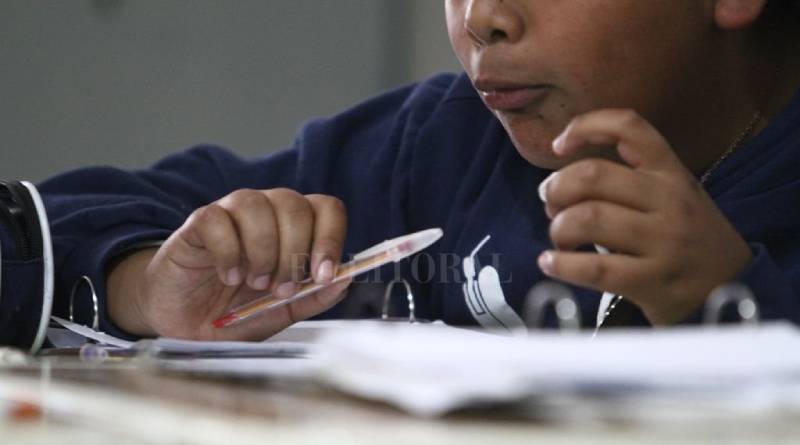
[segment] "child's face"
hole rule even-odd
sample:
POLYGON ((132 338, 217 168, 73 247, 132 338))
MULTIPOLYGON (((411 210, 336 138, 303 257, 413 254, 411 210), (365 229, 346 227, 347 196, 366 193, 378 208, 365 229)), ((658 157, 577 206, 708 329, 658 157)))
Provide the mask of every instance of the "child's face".
MULTIPOLYGON (((504 125, 522 156, 534 165, 556 170, 572 160, 557 159, 551 152, 551 142, 576 115, 600 108, 633 108, 668 135, 695 108, 712 81, 720 82, 714 74, 713 2, 706 0, 446 0, 448 31, 456 54, 486 103, 504 125)), ((611 149, 599 150, 592 155, 614 157, 611 149)))

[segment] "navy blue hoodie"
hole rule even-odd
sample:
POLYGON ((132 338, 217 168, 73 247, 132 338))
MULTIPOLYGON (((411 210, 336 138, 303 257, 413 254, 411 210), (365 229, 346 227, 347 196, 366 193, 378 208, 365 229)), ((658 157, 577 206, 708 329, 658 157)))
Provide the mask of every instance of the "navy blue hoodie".
MULTIPOLYGON (((457 324, 481 324, 488 327, 512 328, 521 323, 519 314, 527 291, 544 277, 535 264, 540 251, 552 247, 548 237, 548 221, 537 195, 537 186, 550 172, 528 164, 517 152, 503 128, 482 103, 466 76, 444 75, 379 96, 331 118, 312 121, 303 127, 291 149, 248 161, 218 147, 200 146, 166 158, 147 170, 129 172, 105 166, 83 169, 60 175, 40 185, 52 225, 57 274, 55 314, 65 314, 70 287, 84 274, 92 278, 100 295, 101 329, 121 335, 107 317, 104 301, 105 271, 111 260, 144 242, 165 240, 193 210, 240 188, 265 189, 284 186, 301 192, 334 195, 346 202, 349 224, 344 252, 351 254, 390 237, 438 226, 444 230, 443 238, 414 260, 406 260, 397 268, 388 266, 369 280, 387 282, 398 273, 413 280, 417 316, 457 324)), ((766 129, 722 164, 706 186, 713 199, 751 245, 755 259, 739 278, 755 292, 764 318, 800 320, 800 94, 766 129)), ((600 297, 598 292, 575 288, 585 323, 593 324, 600 297)), ((79 321, 88 322, 92 318, 91 298, 79 294, 76 304, 79 321)), ((347 299, 322 316, 337 317, 348 315, 347 299)))

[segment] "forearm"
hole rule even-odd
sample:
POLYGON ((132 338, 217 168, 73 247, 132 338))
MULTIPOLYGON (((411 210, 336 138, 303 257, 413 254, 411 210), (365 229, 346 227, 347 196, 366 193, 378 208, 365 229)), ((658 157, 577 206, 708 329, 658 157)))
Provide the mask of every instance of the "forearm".
POLYGON ((146 323, 141 306, 140 289, 148 265, 158 249, 153 247, 134 252, 117 262, 108 273, 107 284, 107 301, 108 313, 113 323, 125 331, 132 334, 145 337, 154 337, 158 334, 146 323))

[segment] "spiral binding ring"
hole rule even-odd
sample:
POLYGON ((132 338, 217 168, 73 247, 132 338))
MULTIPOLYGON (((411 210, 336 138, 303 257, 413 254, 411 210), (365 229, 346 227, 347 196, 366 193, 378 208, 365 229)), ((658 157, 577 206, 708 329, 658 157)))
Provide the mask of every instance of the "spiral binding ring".
POLYGON ((415 312, 414 295, 408 282, 403 279, 395 279, 387 284, 384 294, 381 316, 382 321, 390 319, 389 312, 389 305, 392 294, 392 291, 395 285, 402 283, 406 290, 406 296, 408 303, 408 307, 409 313, 408 320, 411 324, 417 322, 415 312))
POLYGON ((723 309, 731 304, 735 304, 735 307, 742 324, 751 325, 758 325, 760 316, 758 305, 752 293, 746 286, 740 284, 732 283, 717 287, 710 295, 705 306, 703 322, 707 325, 714 325, 718 324, 721 318, 723 309))
POLYGON ((551 281, 545 281, 536 285, 528 292, 525 302, 525 319, 527 326, 534 328, 541 328, 544 321, 545 310, 550 306, 554 307, 560 330, 565 331, 578 331, 581 327, 581 318, 578 304, 569 288, 561 284, 551 281))
POLYGON ((75 282, 70 293, 69 304, 69 319, 71 322, 75 322, 74 315, 74 301, 76 293, 79 287, 83 282, 87 283, 91 292, 94 313, 91 328, 98 331, 99 325, 99 317, 98 300, 95 288, 91 279, 87 276, 83 275, 75 282))

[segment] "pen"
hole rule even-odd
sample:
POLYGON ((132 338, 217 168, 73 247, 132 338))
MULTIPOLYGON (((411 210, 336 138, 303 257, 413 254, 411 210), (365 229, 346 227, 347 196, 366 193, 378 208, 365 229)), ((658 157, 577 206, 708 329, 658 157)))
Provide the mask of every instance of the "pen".
POLYGON ((283 306, 298 300, 334 283, 347 279, 389 263, 399 261, 430 246, 444 234, 440 228, 433 228, 385 241, 356 254, 353 260, 338 267, 335 275, 330 282, 322 284, 309 281, 303 282, 294 294, 287 298, 279 298, 270 294, 264 296, 236 308, 212 323, 215 328, 223 328, 240 322, 256 314, 283 306))

